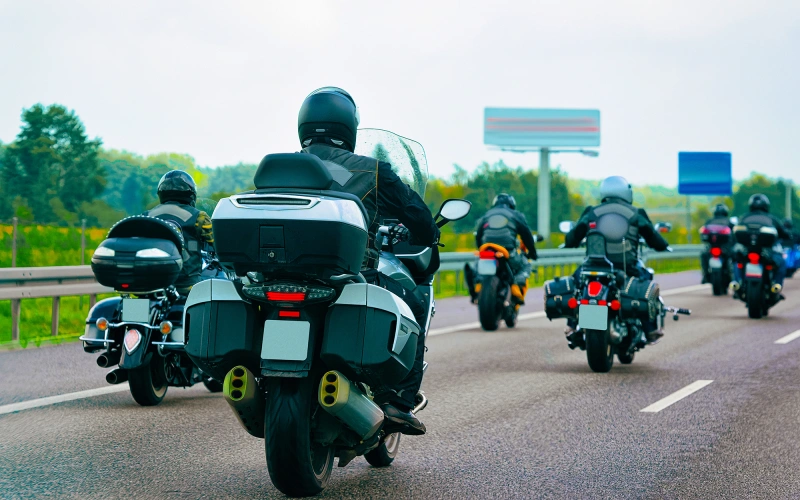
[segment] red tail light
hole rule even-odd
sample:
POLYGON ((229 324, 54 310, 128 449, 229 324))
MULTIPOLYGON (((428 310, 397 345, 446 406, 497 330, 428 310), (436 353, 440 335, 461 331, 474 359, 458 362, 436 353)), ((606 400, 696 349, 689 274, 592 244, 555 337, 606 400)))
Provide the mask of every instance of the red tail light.
POLYGON ((621 303, 617 300, 612 300, 610 304, 610 308, 615 311, 617 311, 621 309, 621 303))
POLYGON ((568 307, 571 309, 575 309, 578 307, 578 303, 577 299, 573 297, 574 298, 570 298, 568 302, 568 307))
POLYGON ((741 269, 745 266, 741 263, 738 263, 737 266, 740 270, 741 269))
POLYGON ((596 222, 590 222, 589 224, 589 228, 591 229, 595 229, 597 226, 596 222))
POLYGON ((714 257, 720 257, 722 253, 722 252, 721 248, 717 247, 712 247, 710 251, 710 254, 714 257))
POLYGON ((480 259, 487 259, 492 260, 496 259, 497 255, 497 253, 493 250, 483 250, 485 251, 480 251, 479 254, 480 259))
POLYGON ((601 283, 597 281, 593 281, 588 284, 588 293, 590 297, 597 297, 602 291, 603 287, 602 283, 601 283))
POLYGON ((724 227, 720 232, 720 234, 727 235, 731 234, 731 228, 729 227, 724 227))
POLYGON ((267 292, 266 295, 267 300, 271 301, 284 302, 303 302, 306 297, 306 292, 267 292))
POLYGON ((702 226, 700 229, 700 233, 704 235, 706 235, 710 233, 710 232, 706 226, 702 226))
POLYGON ((748 259, 751 264, 758 264, 760 260, 760 255, 757 253, 752 252, 748 254, 748 259))
POLYGON ((121 288, 124 289, 125 289, 129 288, 129 284, 121 284, 121 288))
POLYGON ((767 265, 766 268, 768 270, 772 270, 773 268, 773 266, 771 265, 767 265))
POLYGON ((281 310, 279 313, 279 317, 282 318, 299 318, 300 316, 300 311, 286 310, 281 310))

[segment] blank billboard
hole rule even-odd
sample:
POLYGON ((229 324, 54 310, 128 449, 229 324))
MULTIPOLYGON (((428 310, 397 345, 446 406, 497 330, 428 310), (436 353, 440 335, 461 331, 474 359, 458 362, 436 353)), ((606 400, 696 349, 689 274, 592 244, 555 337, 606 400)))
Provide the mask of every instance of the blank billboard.
POLYGON ((569 109, 513 108, 485 108, 484 127, 484 144, 502 147, 531 148, 554 147, 595 147, 600 145, 600 110, 569 109))

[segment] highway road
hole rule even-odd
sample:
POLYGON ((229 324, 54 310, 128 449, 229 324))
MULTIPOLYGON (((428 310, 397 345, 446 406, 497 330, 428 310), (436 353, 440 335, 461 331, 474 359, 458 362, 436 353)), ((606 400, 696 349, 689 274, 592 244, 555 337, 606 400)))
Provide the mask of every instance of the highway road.
MULTIPOLYGON (((373 469, 361 458, 342 469, 335 468, 325 498, 800 498, 800 339, 789 335, 800 330, 800 280, 787 280, 786 297, 764 320, 748 320, 743 304, 728 297, 713 297, 708 287, 698 287, 697 272, 659 276, 668 305, 692 308, 693 316, 668 323, 666 338, 638 354, 632 366, 616 364, 608 375, 590 372, 583 352, 569 350, 563 335, 564 320, 550 322, 541 316, 541 291, 532 290, 519 327, 488 333, 474 327, 478 313, 462 298, 440 300, 429 343, 429 367, 424 386, 431 403, 420 416, 430 430, 425 437, 403 437, 400 455, 391 468, 373 469)), ((105 387, 104 372, 76 343, 54 347, 0 353, 0 498, 281 498, 268 479, 262 441, 251 437, 239 427, 221 396, 209 394, 202 386, 186 390, 171 388, 162 406, 139 408, 125 390, 51 404, 52 400, 38 401, 44 405, 11 413, 17 403, 105 387)))

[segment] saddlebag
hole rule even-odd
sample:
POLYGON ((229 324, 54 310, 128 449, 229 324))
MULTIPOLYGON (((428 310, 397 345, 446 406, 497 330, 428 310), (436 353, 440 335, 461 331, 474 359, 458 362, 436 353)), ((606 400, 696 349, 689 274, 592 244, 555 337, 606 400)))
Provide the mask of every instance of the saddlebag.
POLYGON ((408 305, 395 295, 383 288, 368 284, 347 284, 337 300, 330 308, 326 318, 325 332, 320 355, 323 362, 331 369, 340 371, 350 378, 377 388, 398 383, 408 374, 414 365, 420 330, 408 305))
POLYGON ((575 281, 572 276, 565 277, 557 277, 544 283, 544 302, 545 312, 549 320, 560 318, 576 318, 577 308, 570 308, 568 304, 570 299, 575 298, 577 301, 575 281))
POLYGON ((243 365, 254 373, 260 373, 260 353, 262 348, 263 330, 263 322, 259 321, 257 308, 240 297, 233 281, 212 279, 199 282, 193 286, 186 301, 183 319, 185 351, 201 370, 218 380, 224 380, 228 371, 238 365, 243 365))
POLYGON ((632 316, 644 321, 650 321, 655 320, 660 311, 659 304, 660 292, 660 288, 657 282, 634 277, 628 277, 620 293, 621 312, 623 316, 632 316))

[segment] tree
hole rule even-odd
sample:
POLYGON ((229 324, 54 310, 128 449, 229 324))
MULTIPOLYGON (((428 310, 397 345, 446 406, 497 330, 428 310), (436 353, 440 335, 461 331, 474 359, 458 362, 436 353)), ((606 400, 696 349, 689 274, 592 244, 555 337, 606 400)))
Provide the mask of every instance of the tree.
POLYGON ((102 141, 98 139, 88 139, 83 125, 75 113, 58 104, 45 107, 39 103, 22 112, 23 124, 16 140, 5 149, 0 166, 0 178, 8 194, 12 193, 24 199, 38 222, 62 222, 65 216, 74 219, 79 215, 81 205, 99 196, 105 185, 105 178, 96 158, 102 141))

